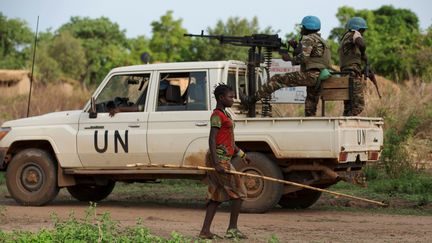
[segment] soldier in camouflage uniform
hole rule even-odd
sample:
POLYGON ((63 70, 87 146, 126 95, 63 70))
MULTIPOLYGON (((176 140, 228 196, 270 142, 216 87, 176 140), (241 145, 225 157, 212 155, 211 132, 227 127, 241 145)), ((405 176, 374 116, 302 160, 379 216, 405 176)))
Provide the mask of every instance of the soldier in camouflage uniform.
MULTIPOLYGON (((365 52, 366 46, 363 40, 363 34, 367 28, 366 21, 360 17, 352 17, 347 24, 347 30, 342 37, 340 42, 339 53, 341 71, 346 71, 350 72, 353 79, 353 94, 352 101, 344 101, 344 109, 343 116, 358 116, 363 110, 365 105, 364 96, 364 89, 366 85, 366 81, 362 79, 362 73, 363 69, 362 65, 362 61, 367 62, 367 57, 365 52)), ((372 72, 369 76, 373 76, 372 72)))
POLYGON ((330 67, 331 59, 330 50, 325 41, 318 32, 321 28, 321 24, 319 18, 312 16, 305 16, 302 21, 301 38, 299 43, 293 40, 289 41, 289 44, 295 49, 293 58, 286 54, 282 56, 285 61, 291 61, 295 64, 301 66, 301 71, 297 72, 287 73, 283 75, 275 75, 265 84, 261 86, 259 90, 254 95, 241 98, 243 104, 250 104, 270 95, 275 91, 284 87, 307 86, 307 95, 305 105, 305 116, 314 116, 316 113, 317 104, 319 100, 320 93, 320 89, 316 84, 322 70, 330 67))

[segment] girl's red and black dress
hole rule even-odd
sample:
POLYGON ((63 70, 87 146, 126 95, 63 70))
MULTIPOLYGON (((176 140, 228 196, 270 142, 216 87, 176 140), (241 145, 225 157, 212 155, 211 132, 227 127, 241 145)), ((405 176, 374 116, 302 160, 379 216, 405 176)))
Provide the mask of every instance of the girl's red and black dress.
MULTIPOLYGON (((238 149, 234 141, 234 123, 230 115, 224 109, 215 109, 210 117, 211 127, 215 127, 219 128, 216 138, 216 152, 218 160, 216 163, 218 163, 226 170, 235 170, 231 163, 232 157, 236 155, 238 151, 238 149)), ((247 194, 247 191, 241 176, 227 173, 222 174, 215 171, 207 171, 208 187, 207 199, 219 202, 223 202, 231 199, 246 198, 247 194)), ((209 151, 206 157, 206 166, 213 167, 209 151)))

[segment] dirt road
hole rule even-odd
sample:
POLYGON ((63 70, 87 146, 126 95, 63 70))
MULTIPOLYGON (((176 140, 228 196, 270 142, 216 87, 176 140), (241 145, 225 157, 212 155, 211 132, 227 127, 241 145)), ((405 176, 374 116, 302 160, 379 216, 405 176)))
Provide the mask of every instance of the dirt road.
MULTIPOLYGON (((265 214, 240 214, 239 227, 251 238, 246 242, 267 242, 274 233, 281 242, 429 242, 432 238, 432 216, 414 216, 379 214, 368 212, 355 212, 329 211, 321 209, 295 210, 285 210, 277 208, 265 214)), ((197 236, 205 213, 203 204, 190 204, 184 203, 177 205, 166 203, 157 203, 143 202, 139 200, 121 200, 111 199, 100 203, 97 207, 97 213, 110 212, 113 219, 119 221, 122 226, 136 226, 137 219, 141 217, 144 226, 150 228, 152 233, 167 237, 173 230, 188 236, 197 236)), ((88 204, 61 197, 48 206, 40 207, 26 207, 18 206, 11 198, 1 197, 0 204, 3 208, 0 220, 0 229, 7 231, 20 229, 35 231, 44 227, 52 227, 50 215, 53 211, 61 218, 66 219, 72 210, 78 218, 85 214, 88 204)), ((213 228, 214 233, 224 234, 229 217, 228 207, 223 207, 216 216, 213 228)))

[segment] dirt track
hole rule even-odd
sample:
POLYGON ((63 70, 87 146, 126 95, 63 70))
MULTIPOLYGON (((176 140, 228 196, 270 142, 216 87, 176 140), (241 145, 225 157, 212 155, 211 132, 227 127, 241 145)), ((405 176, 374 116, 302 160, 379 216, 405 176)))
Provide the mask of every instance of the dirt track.
MULTIPOLYGON (((360 212, 352 212, 330 211, 314 209, 302 210, 291 210, 275 209, 265 214, 240 214, 239 226, 250 238, 249 242, 267 242, 274 233, 281 242, 430 242, 432 235, 432 216, 412 216, 379 214, 360 212)), ((124 226, 135 226, 138 218, 142 218, 144 226, 150 228, 152 233, 167 237, 173 230, 188 236, 197 236, 204 216, 204 205, 184 204, 179 205, 147 203, 137 200, 115 200, 111 199, 100 203, 97 208, 97 213, 110 212, 113 219, 118 221, 124 226)), ((52 227, 50 216, 51 212, 57 213, 59 217, 65 219, 72 210, 78 218, 83 216, 88 204, 62 198, 55 201, 48 206, 42 207, 26 207, 18 206, 12 199, 1 197, 0 203, 5 209, 0 219, 0 229, 10 231, 19 229, 35 231, 44 227, 52 227)), ((224 207, 216 214, 213 230, 216 234, 224 234, 229 217, 228 208, 224 207)))

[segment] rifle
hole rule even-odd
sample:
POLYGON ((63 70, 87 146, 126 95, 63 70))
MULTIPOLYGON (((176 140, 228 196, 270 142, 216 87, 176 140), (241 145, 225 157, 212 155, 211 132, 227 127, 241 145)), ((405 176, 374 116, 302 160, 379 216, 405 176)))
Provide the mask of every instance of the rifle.
POLYGON ((364 80, 367 80, 368 77, 374 85, 376 89, 378 95, 381 100, 382 97, 380 93, 379 88, 377 84, 377 81, 373 72, 370 72, 370 67, 367 59, 365 62, 364 76, 364 80))
MULTIPOLYGON (((282 48, 286 46, 282 42, 281 38, 277 34, 273 35, 263 34, 253 34, 249 36, 235 36, 213 35, 205 35, 203 30, 200 35, 190 34, 184 34, 184 36, 189 37, 196 37, 214 39, 218 40, 220 44, 228 44, 236 46, 242 46, 249 47, 248 54, 247 71, 248 69, 248 93, 253 95, 256 91, 256 82, 255 84, 256 77, 255 68, 260 66, 261 63, 265 63, 265 69, 267 73, 267 77, 269 78, 269 69, 271 64, 272 54, 274 52, 288 52, 282 48)), ((248 117, 255 117, 255 104, 251 104, 253 105, 248 106, 248 117)))

